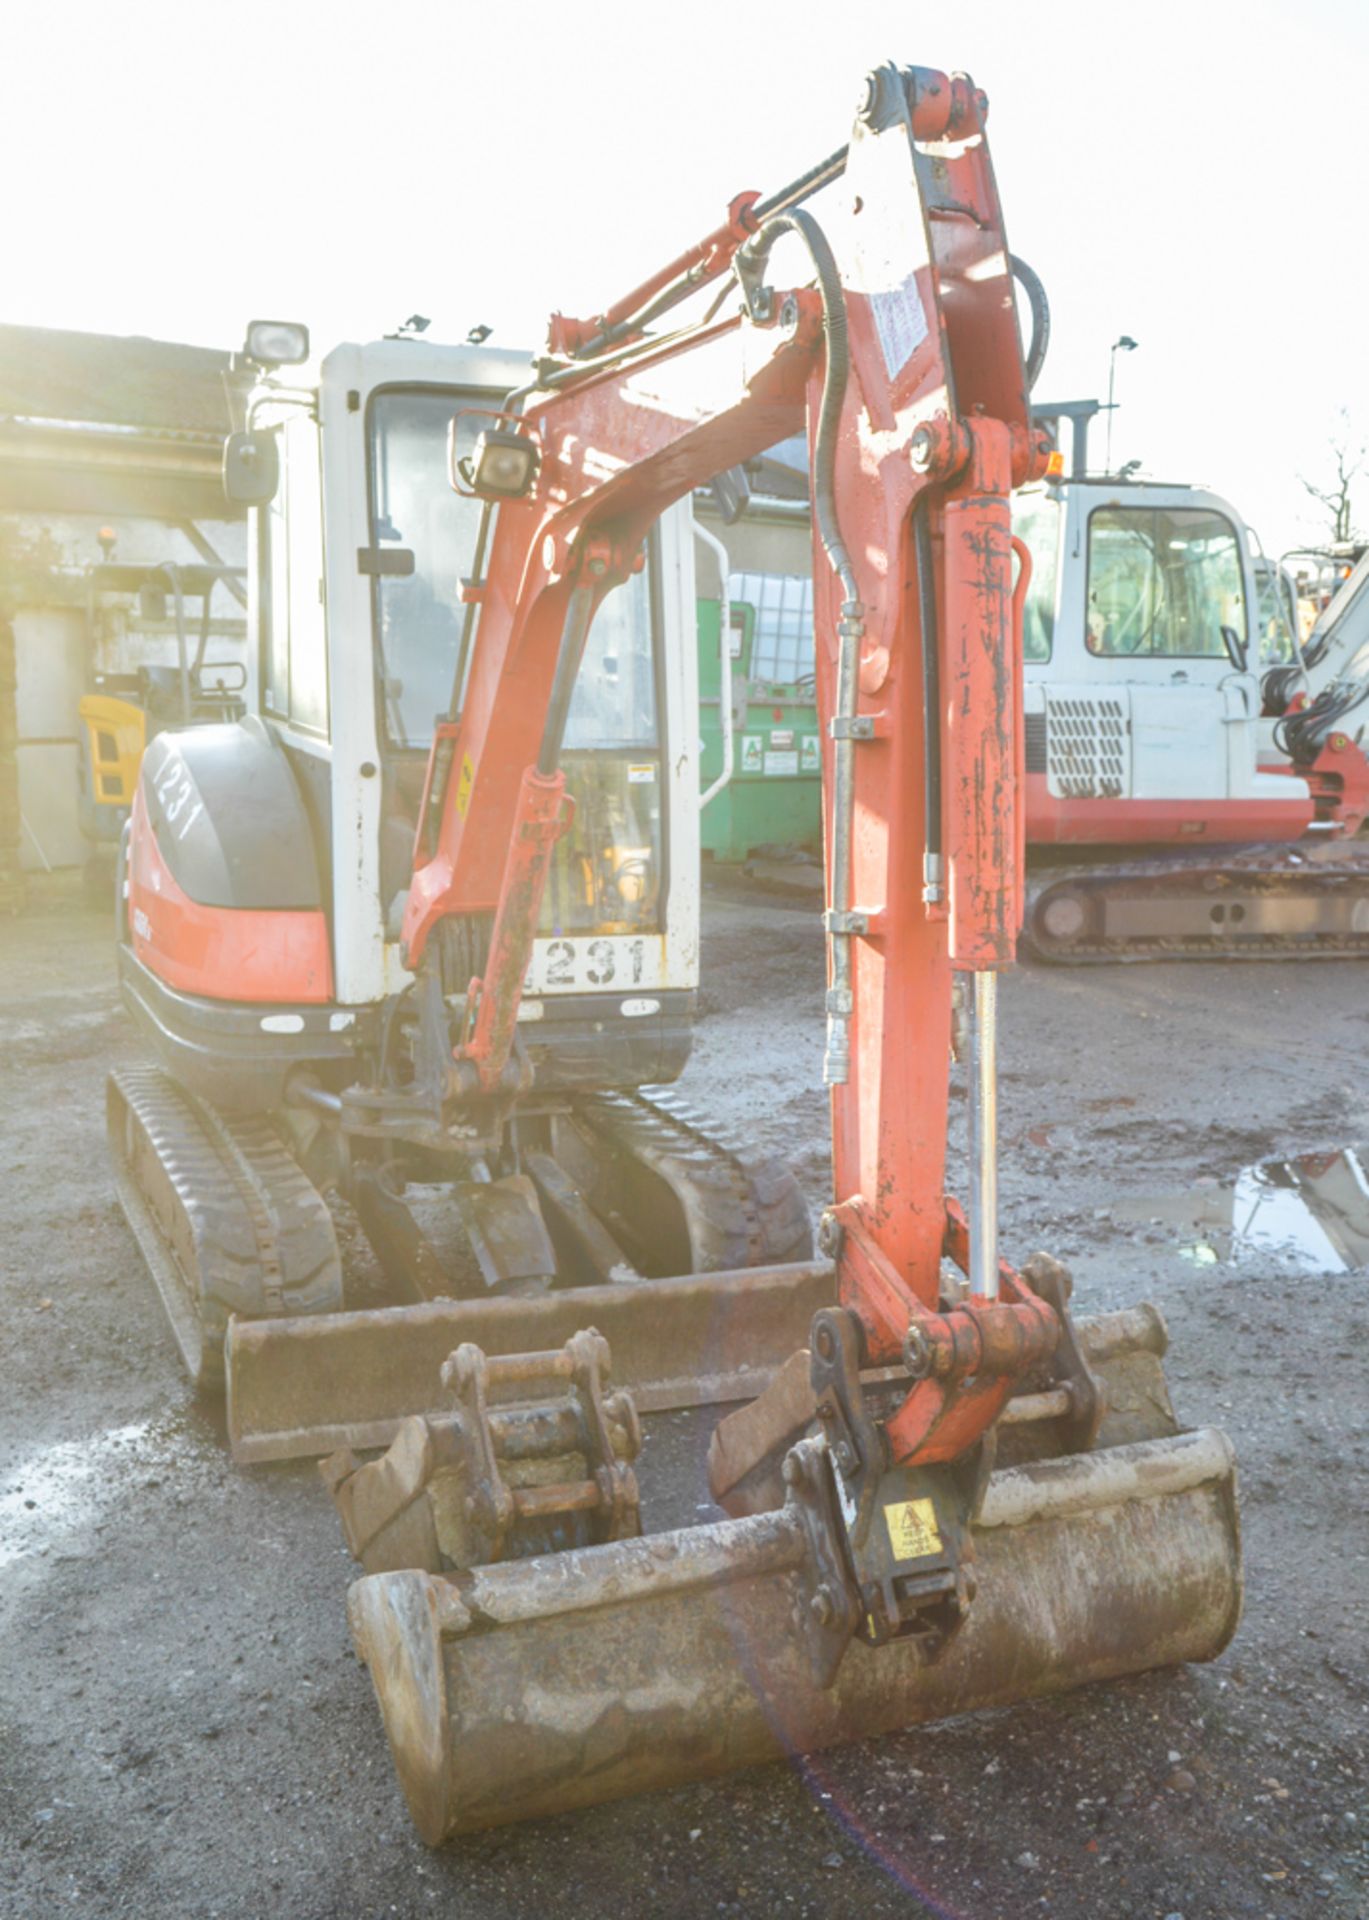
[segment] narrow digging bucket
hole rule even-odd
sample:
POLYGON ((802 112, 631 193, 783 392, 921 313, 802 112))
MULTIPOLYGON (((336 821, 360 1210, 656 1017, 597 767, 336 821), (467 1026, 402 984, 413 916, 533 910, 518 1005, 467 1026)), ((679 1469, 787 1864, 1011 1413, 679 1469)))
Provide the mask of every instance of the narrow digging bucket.
POLYGON ((326 1454, 343 1447, 368 1448, 389 1445, 405 1417, 441 1411, 440 1372, 448 1353, 468 1342, 492 1357, 561 1347, 580 1327, 595 1326, 612 1344, 614 1379, 644 1412, 752 1398, 805 1340, 815 1311, 833 1303, 834 1281, 831 1263, 818 1261, 561 1290, 530 1298, 440 1299, 412 1306, 285 1318, 230 1321, 226 1344, 228 1432, 234 1459, 246 1463, 326 1454))
POLYGON ((1232 1636, 1241 1608, 1241 1576, 1233 1449, 1222 1433, 1207 1429, 1003 1469, 992 1477, 974 1533, 979 1588, 965 1623, 931 1665, 912 1640, 848 1647, 831 1688, 817 1685, 811 1647, 817 1572, 798 1502, 745 1518, 449 1574, 387 1571, 355 1582, 347 1606, 356 1648, 369 1666, 398 1772, 417 1826, 427 1842, 695 1780, 743 1766, 1161 1666, 1216 1656, 1232 1636))

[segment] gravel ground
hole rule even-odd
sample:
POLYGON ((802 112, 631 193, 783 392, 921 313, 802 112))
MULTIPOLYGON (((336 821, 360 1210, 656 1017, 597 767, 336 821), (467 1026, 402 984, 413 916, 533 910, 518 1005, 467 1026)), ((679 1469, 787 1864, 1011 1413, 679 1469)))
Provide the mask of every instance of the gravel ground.
MULTIPOLYGON (((1224 1424, 1240 1455, 1248 1601, 1236 1642, 1210 1667, 1167 1672, 429 1851, 410 1830, 364 1672, 351 1655, 342 1608, 350 1564, 311 1466, 234 1469, 215 1421, 189 1394, 111 1188, 103 1152, 101 1083, 107 1066, 137 1053, 116 1003, 106 919, 54 898, 0 930, 7 1180, 0 1198, 0 1310, 6 1385, 0 1412, 0 1913, 372 1920, 385 1916, 784 1915, 1155 1916, 1155 1920, 1369 1915, 1369 1681, 1365 1272, 1324 1276, 1271 1256, 1254 1266, 1193 1268, 1163 1228, 1118 1217, 1117 1207, 1227 1177, 1248 1162, 1369 1139, 1369 1014, 1361 966, 1171 966, 1015 974, 1004 987, 1003 1242, 1012 1258, 1043 1245, 1072 1263, 1083 1310, 1153 1298, 1171 1325, 1170 1383, 1182 1418, 1224 1424)), ((819 1087, 821 958, 811 913, 768 901, 713 898, 706 924, 704 1018, 685 1084, 697 1102, 793 1161, 816 1206, 824 1196, 826 1101, 819 1087)), ((655 1423, 647 1450, 693 1467, 707 1424, 690 1414, 655 1423)))

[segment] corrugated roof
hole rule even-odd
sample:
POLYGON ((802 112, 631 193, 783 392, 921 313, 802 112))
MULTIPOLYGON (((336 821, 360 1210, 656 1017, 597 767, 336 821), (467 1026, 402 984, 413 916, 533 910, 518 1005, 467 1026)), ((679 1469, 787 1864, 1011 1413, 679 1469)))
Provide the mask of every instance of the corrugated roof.
POLYGON ((227 352, 144 338, 0 325, 0 415, 227 433, 229 425, 222 375, 231 360, 227 352))

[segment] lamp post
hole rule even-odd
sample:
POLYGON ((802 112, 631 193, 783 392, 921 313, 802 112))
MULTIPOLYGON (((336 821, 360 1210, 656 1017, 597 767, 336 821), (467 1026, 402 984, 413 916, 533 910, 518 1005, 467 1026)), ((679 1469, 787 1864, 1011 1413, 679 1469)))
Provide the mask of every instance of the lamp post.
POLYGON ((1119 350, 1130 352, 1137 348, 1138 344, 1130 335, 1123 334, 1114 342, 1110 351, 1105 470, 1110 475, 1112 471, 1111 455, 1113 422, 1116 354, 1119 350))

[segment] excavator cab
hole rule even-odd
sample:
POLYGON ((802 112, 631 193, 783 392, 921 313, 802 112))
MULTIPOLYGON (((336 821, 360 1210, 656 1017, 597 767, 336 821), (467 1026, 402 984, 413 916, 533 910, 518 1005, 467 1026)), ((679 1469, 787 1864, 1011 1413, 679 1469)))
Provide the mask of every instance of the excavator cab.
MULTIPOLYGON (((514 1304, 540 1317, 536 1333, 507 1313, 502 1337, 516 1347, 567 1337, 554 1321, 564 1290, 781 1267, 812 1256, 807 1210, 792 1175, 716 1138, 666 1091, 688 1059, 698 966, 697 661, 692 521, 688 501, 668 509, 647 532, 638 566, 596 608, 570 692, 563 745, 567 797, 519 999, 509 1072, 453 1126, 448 1099, 489 951, 505 848, 490 846, 486 895, 439 923, 425 968, 413 961, 403 929, 415 877, 431 862, 442 806, 462 808, 471 768, 441 756, 464 719, 483 559, 498 517, 450 480, 527 366, 522 355, 404 339, 335 348, 309 384, 264 370, 225 471, 250 494, 247 712, 237 723, 161 732, 150 744, 132 811, 119 957, 123 996, 160 1060, 110 1080, 110 1135, 121 1192, 194 1378, 211 1387, 224 1379, 224 1340, 237 1341, 229 1421, 244 1450, 329 1425, 330 1413, 301 1403, 313 1386, 345 1384, 352 1395, 345 1431, 376 1430, 409 1406, 385 1356, 416 1324, 365 1318, 408 1304, 445 1354, 455 1332, 499 1340, 462 1316, 514 1304), (381 1273, 346 1290, 328 1194, 350 1203, 381 1273), (335 1363, 302 1368, 289 1335, 300 1317, 320 1315, 335 1363), (259 1319, 281 1332, 286 1360, 265 1384, 248 1328, 259 1319)), ((783 1324, 758 1352, 720 1334, 710 1296, 691 1286, 687 1304, 642 1298, 650 1333, 633 1383, 690 1400, 731 1366, 778 1364, 790 1344, 783 1324)), ((516 673, 498 695, 506 717, 520 704, 516 673)))
POLYGON ((1257 596, 1247 531, 1232 508, 1213 494, 1143 482, 1059 479, 1022 492, 1014 506, 1014 526, 1033 556, 1024 620, 1029 843, 1157 843, 1298 837, 1313 815, 1306 782, 1259 771, 1257 759, 1260 690, 1251 651, 1257 596))
MULTIPOLYGON (((567 782, 576 808, 570 832, 558 843, 547 885, 524 1020, 530 1024, 552 1017, 564 1029, 575 995, 590 996, 591 1031, 601 1032, 609 998, 637 1002, 626 1018, 638 1052, 650 1037, 660 1057, 645 1079, 673 1080, 687 1056, 697 914, 697 817, 686 788, 695 766, 694 685, 681 656, 691 625, 685 570, 691 563, 688 512, 655 531, 643 570, 607 597, 591 628, 571 704, 566 741, 567 782)), ((459 720, 472 621, 462 584, 473 575, 481 517, 479 500, 449 485, 451 464, 468 459, 482 426, 507 389, 490 385, 486 384, 388 384, 373 392, 366 409, 372 630, 381 774, 380 889, 389 940, 397 938, 410 880, 429 751, 437 719, 459 720)), ((445 352, 410 343, 425 358, 445 352)))

